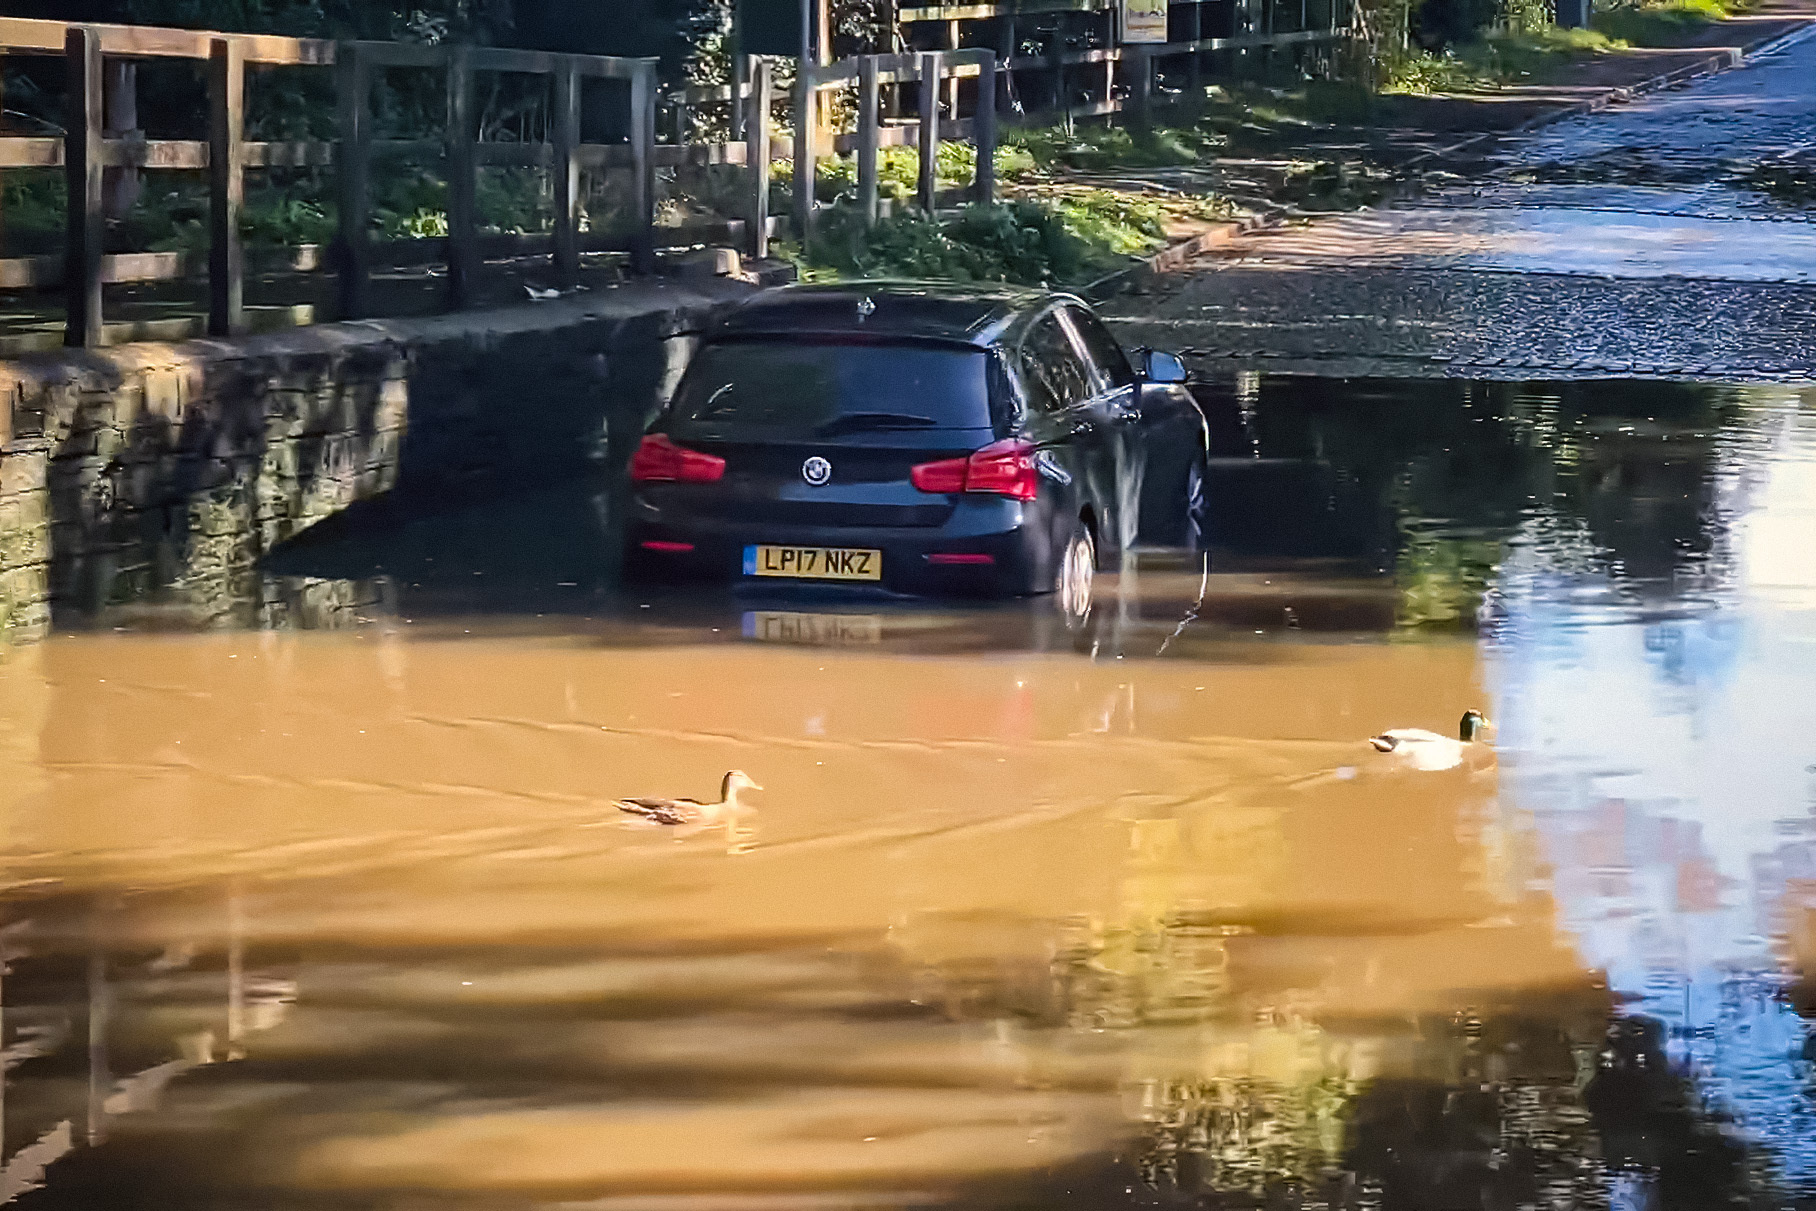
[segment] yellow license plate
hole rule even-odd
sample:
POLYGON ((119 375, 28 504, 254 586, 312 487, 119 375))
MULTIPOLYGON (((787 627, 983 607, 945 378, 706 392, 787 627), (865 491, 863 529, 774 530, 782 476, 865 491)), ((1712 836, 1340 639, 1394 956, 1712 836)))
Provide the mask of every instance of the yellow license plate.
POLYGON ((772 611, 747 612, 743 617, 743 631, 746 637, 764 642, 826 646, 866 645, 880 643, 882 639, 883 619, 873 615, 816 614, 772 611))
POLYGON ((751 576, 844 581, 881 581, 882 552, 878 550, 770 545, 750 545, 744 551, 744 574, 751 576))

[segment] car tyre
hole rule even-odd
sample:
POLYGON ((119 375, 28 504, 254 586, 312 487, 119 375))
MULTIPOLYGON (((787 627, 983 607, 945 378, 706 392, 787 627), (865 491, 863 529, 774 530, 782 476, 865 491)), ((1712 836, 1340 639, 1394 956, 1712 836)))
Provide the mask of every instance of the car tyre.
POLYGON ((1088 622, 1094 602, 1094 584, 1097 562, 1096 545, 1090 529, 1081 521, 1076 523, 1060 555, 1054 585, 1055 602, 1067 627, 1074 630, 1080 629, 1088 622))
POLYGON ((1209 469, 1207 455, 1200 454, 1195 458, 1187 476, 1185 493, 1187 503, 1185 541, 1193 551, 1203 551, 1208 544, 1209 510, 1208 493, 1209 469))

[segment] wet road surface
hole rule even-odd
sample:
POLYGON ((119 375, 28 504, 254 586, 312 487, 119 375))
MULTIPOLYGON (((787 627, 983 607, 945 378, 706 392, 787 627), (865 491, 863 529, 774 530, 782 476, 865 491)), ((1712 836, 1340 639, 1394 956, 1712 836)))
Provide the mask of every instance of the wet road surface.
POLYGON ((1816 399, 1787 387, 1328 381, 1243 377, 1202 387, 1216 435, 1209 551, 1146 554, 1108 581, 1089 626, 1069 630, 1046 602, 937 604, 708 591, 617 592, 599 561, 609 509, 580 491, 467 514, 408 517, 293 547, 256 600, 205 621, 126 606, 0 658, 5 1067, 0 1198, 26 1208, 1189 1206, 1425 1207, 1792 1206, 1816 1192, 1808 1031, 1816 750, 1802 704, 1816 671, 1816 399), (766 787, 735 824, 680 836, 610 809, 618 795, 709 795, 734 766, 766 787), (1365 737, 1395 725, 1446 730, 1479 705, 1499 732, 1435 772, 1373 751, 1365 737))
POLYGON ((1518 379, 1619 374, 1793 380, 1816 374, 1816 140, 1816 37, 1806 31, 1763 52, 1741 68, 1607 112, 1565 121, 1503 148, 1500 165, 1483 181, 1435 190, 1395 206, 1259 232, 1160 279, 1151 293, 1114 304, 1126 340, 1195 351, 1201 369, 1224 365, 1327 374, 1427 374, 1518 379))

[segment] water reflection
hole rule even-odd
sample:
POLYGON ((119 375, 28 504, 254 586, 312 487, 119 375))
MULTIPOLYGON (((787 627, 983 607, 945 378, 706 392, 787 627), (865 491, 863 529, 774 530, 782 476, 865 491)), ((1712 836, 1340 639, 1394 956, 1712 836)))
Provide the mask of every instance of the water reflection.
POLYGON ((1012 1206, 1643 1207, 1778 1206, 1816 1193, 1807 1028, 1816 747, 1799 717, 1816 658, 1816 418, 1797 391, 1620 384, 1339 383, 1246 378, 1201 389, 1218 434, 1208 550, 1146 553, 1117 575, 1082 632, 1036 603, 952 606, 800 595, 618 594, 610 571, 610 503, 563 488, 501 508, 368 514, 284 551, 242 629, 201 634, 143 604, 0 662, 0 808, 5 814, 3 1197, 38 1206, 1012 1206), (703 793, 736 767, 765 785, 760 825, 737 844, 621 820, 614 798, 703 793), (1427 772, 1379 758, 1364 740, 1392 726, 1446 731, 1473 705, 1500 724, 1495 760, 1427 772))

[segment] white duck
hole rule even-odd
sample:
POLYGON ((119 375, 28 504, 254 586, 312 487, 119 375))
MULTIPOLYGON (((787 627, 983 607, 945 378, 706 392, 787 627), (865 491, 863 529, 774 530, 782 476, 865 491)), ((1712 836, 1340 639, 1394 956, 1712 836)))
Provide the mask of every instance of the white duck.
POLYGON ((1438 771, 1452 769, 1461 765, 1474 749, 1482 732, 1492 725, 1480 711, 1472 709, 1465 712, 1460 721, 1458 738, 1452 738, 1422 729, 1393 729, 1371 738, 1369 742, 1378 752, 1392 755, 1415 769, 1423 771, 1438 771))
POLYGON ((641 816, 654 822, 666 825, 708 825, 734 819, 748 810, 740 801, 740 792, 748 790, 760 791, 764 788, 741 770, 732 770, 724 776, 719 802, 708 803, 686 798, 632 798, 614 801, 614 805, 624 812, 641 816))

